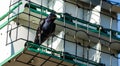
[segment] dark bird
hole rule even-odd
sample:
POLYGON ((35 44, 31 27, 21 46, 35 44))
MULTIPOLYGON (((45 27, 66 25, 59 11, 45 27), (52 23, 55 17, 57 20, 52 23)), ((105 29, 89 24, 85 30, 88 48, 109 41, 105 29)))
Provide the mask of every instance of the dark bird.
POLYGON ((52 14, 48 15, 49 16, 45 19, 44 19, 42 24, 38 26, 36 33, 36 34, 35 38, 34 43, 40 45, 48 38, 53 34, 51 33, 54 33, 56 25, 54 22, 57 16, 56 17, 55 13, 50 13, 52 14))
POLYGON ((66 20, 70 22, 74 22, 73 21, 71 14, 67 13, 63 13, 64 17, 62 15, 61 18, 66 20))
POLYGON ((107 33, 107 32, 103 26, 98 26, 100 27, 97 27, 98 32, 100 28, 100 30, 101 32, 106 33, 107 33))

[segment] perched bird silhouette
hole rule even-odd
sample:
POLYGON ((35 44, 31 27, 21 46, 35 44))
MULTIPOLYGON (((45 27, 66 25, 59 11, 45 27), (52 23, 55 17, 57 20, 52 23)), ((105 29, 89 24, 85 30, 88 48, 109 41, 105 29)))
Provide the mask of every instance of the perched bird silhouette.
POLYGON ((39 25, 37 29, 35 38, 34 43, 40 45, 48 38, 50 37, 55 30, 56 26, 56 24, 54 22, 57 16, 56 17, 55 13, 50 13, 47 18, 43 20, 43 23, 39 25))

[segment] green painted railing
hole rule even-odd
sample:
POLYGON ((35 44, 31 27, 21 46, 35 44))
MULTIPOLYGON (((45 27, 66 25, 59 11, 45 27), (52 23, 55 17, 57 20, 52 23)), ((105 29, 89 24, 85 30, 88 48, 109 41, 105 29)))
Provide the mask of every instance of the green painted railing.
POLYGON ((15 16, 14 16, 10 18, 2 24, 0 25, 0 29, 1 29, 7 25, 9 23, 15 18, 17 17, 15 16))
MULTIPOLYGON (((52 10, 46 7, 36 4, 35 3, 31 2, 25 5, 29 5, 30 4, 30 6, 31 8, 30 8, 30 11, 31 11, 38 14, 40 14, 45 16, 48 16, 48 14, 46 13, 46 10, 47 12, 53 12, 56 13, 56 15, 57 15, 61 17, 63 15, 63 13, 58 13, 53 10, 52 10), (37 9, 42 9, 39 11, 37 9), (35 7, 33 8, 33 7, 35 7)), ((72 16, 67 16, 66 14, 65 16, 67 16, 68 18, 71 18, 72 20, 75 20, 83 24, 82 24, 89 25, 89 28, 87 26, 84 26, 79 24, 77 24, 78 27, 82 28, 87 30, 87 27, 89 31, 94 32, 94 33, 99 33, 99 30, 97 30, 100 27, 100 25, 93 24, 89 22, 72 16), (90 28, 90 27, 93 27, 93 28, 90 28), (95 28, 94 30, 93 28, 95 28)), ((112 33, 117 33, 118 35, 120 35, 120 32, 110 29, 109 30, 104 28, 105 31, 110 32, 111 31, 112 33)), ((65 21, 68 24, 75 26, 75 23, 66 20, 65 21)), ((103 32, 101 32, 101 35, 106 36, 106 37, 110 37, 110 35, 106 33, 103 32)), ((112 35, 112 37, 113 39, 120 40, 120 38, 119 37, 117 37, 117 35, 112 35)), ((57 18, 57 20, 61 21, 61 22, 64 22, 64 19, 61 18, 57 18)))
MULTIPOLYGON (((1 17, 0 16, 0 21, 4 19, 5 18, 10 14, 18 7, 23 3, 21 1, 19 2, 15 4, 14 4, 13 8, 10 9, 9 12, 8 12, 4 15, 1 17)), ((7 19, 9 20, 7 20, 0 25, 0 29, 2 29, 4 27, 14 19, 16 18, 18 14, 15 15, 11 17, 7 19)), ((21 11, 19 14, 22 13, 21 11)), ((12 6, 11 5, 11 7, 12 7, 12 6)))
MULTIPOLYGON (((70 63, 77 64, 79 65, 77 66, 87 66, 85 64, 77 63, 75 61, 67 59, 65 59, 61 57, 63 54, 63 52, 61 51, 56 51, 56 50, 49 47, 48 47, 41 45, 40 46, 36 44, 35 44, 31 41, 27 41, 29 42, 26 42, 27 47, 29 51, 31 51, 35 52, 49 56, 51 56, 57 59, 66 61, 70 63), (52 53, 50 54, 49 54, 45 51, 48 51, 52 53), (55 53, 56 55, 60 55, 60 57, 56 56, 55 57, 55 53), (38 49, 39 49, 39 50, 38 51, 38 49)), ((67 56, 69 58, 76 59, 83 62, 91 64, 96 66, 100 66, 104 64, 101 63, 97 63, 91 60, 86 59, 82 57, 78 57, 74 55, 70 54, 65 54, 65 56, 67 56)))
POLYGON ((14 4, 13 8, 11 5, 12 8, 5 14, 1 17, 0 16, 0 21, 7 17, 7 16, 13 12, 13 10, 14 10, 23 3, 21 1, 19 2, 15 4, 14 4))
POLYGON ((0 66, 2 66, 9 61, 22 52, 23 52, 24 48, 21 48, 20 50, 13 55, 8 58, 2 62, 1 61, 0 66))

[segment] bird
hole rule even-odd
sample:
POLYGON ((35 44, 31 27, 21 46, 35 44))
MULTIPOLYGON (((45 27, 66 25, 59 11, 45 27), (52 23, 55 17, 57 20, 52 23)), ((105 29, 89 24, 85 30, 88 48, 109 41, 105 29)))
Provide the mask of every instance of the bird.
POLYGON ((42 24, 39 25, 37 29, 35 38, 34 43, 40 45, 46 40, 48 39, 46 38, 48 38, 54 33, 56 26, 56 24, 54 22, 57 17, 55 14, 56 13, 51 13, 43 20, 42 24))

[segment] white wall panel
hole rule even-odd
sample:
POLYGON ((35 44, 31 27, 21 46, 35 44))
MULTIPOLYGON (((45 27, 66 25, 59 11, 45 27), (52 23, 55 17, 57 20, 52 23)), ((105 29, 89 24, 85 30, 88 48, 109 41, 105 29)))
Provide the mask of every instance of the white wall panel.
POLYGON ((76 6, 72 4, 68 3, 65 3, 64 6, 65 7, 64 12, 66 12, 70 14, 75 17, 76 15, 76 11, 77 13, 76 8, 76 6))

